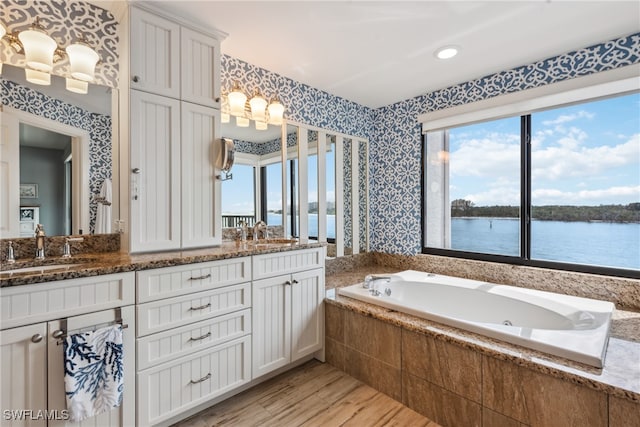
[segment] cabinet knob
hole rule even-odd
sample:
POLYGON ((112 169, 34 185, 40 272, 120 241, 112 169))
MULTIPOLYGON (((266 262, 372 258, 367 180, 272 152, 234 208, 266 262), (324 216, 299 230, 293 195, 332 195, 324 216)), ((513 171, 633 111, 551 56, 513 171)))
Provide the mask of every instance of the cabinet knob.
POLYGON ((56 339, 60 339, 61 338, 65 335, 65 331, 63 330, 57 330, 52 333, 52 337, 56 339))
POLYGON ((217 97, 213 100, 217 103, 221 102, 220 101, 220 97, 217 97))
POLYGON ((294 279, 292 282, 292 284, 298 284, 299 282, 298 281, 294 279))
POLYGON ((140 80, 141 80, 139 76, 135 75, 134 75, 132 79, 133 82, 136 83, 140 82, 140 80))
POLYGON ((287 280, 284 284, 288 286, 289 286, 293 283, 291 281, 287 280))
POLYGON ((38 343, 42 341, 43 337, 41 334, 36 334, 31 337, 31 341, 34 343, 38 343))
POLYGON ((132 171, 133 174, 139 174, 141 173, 141 169, 139 168, 133 168, 132 171))

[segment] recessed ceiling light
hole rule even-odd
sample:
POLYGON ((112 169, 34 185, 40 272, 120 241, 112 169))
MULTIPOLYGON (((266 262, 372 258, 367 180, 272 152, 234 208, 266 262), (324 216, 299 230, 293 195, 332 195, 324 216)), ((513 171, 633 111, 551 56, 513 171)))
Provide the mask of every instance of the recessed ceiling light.
POLYGON ((456 46, 446 46, 444 47, 440 48, 433 54, 439 59, 449 59, 457 55, 459 50, 460 49, 456 46))

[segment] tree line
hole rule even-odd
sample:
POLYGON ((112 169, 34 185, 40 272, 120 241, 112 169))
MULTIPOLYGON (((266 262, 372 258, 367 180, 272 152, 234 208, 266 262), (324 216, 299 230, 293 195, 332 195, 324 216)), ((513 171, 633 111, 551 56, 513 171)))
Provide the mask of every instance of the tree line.
MULTIPOLYGON (((531 217, 535 220, 564 221, 580 221, 587 222, 591 221, 640 223, 640 203, 630 203, 626 205, 573 206, 569 205, 556 205, 532 206, 531 217)), ((475 206, 473 202, 462 199, 457 199, 451 202, 451 217, 487 217, 516 218, 520 217, 520 206, 475 206)))

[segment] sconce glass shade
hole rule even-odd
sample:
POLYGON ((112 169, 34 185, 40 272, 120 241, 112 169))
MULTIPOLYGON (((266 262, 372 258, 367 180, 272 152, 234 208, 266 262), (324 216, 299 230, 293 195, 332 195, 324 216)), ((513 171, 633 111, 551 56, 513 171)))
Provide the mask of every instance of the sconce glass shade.
POLYGON ((249 127, 250 121, 248 118, 244 117, 236 116, 236 125, 239 127, 249 127))
POLYGON ((256 120, 255 122, 255 126, 256 130, 267 130, 268 128, 268 124, 265 122, 256 120))
POLYGON ((51 75, 48 73, 27 68, 25 68, 25 72, 26 80, 34 84, 43 85, 51 85, 51 75))
POLYGON ((72 92, 82 94, 87 94, 88 92, 88 82, 84 81, 82 81, 70 78, 66 78, 66 89, 72 92))
POLYGON ((51 72, 53 65, 53 56, 58 44, 49 36, 35 23, 30 29, 19 33, 18 38, 24 47, 26 63, 28 67, 38 71, 47 72, 51 72))
POLYGON ((99 59, 99 55, 87 44, 83 41, 78 41, 70 45, 65 49, 69 58, 70 66, 70 74, 75 79, 87 82, 93 82, 95 75, 95 67, 99 59))
POLYGON ((269 118, 269 124, 278 125, 282 125, 283 119, 284 107, 282 103, 278 99, 274 99, 268 106, 269 118))
POLYGON ((230 121, 230 114, 226 113, 221 113, 221 123, 229 123, 230 121))
POLYGON ((230 110, 230 114, 237 116, 244 116, 244 111, 245 105, 247 98, 245 94, 241 90, 237 82, 232 90, 227 96, 230 110))
POLYGON ((266 122, 266 113, 267 101, 261 96, 259 92, 256 93, 249 103, 251 108, 251 115, 253 120, 259 121, 266 122))

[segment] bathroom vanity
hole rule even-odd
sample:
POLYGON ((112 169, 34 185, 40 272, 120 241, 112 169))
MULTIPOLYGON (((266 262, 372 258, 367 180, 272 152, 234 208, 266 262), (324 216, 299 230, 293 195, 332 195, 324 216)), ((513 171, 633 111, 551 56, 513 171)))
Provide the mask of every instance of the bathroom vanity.
MULTIPOLYGON (((324 270, 325 246, 318 244, 277 243, 265 244, 225 242, 221 246, 197 250, 138 255, 111 253, 79 256, 69 264, 53 264, 50 270, 39 269, 13 273, 4 264, 0 276, 2 377, 12 379, 2 382, 2 408, 21 409, 30 408, 54 411, 52 415, 64 418, 63 354, 58 335, 90 330, 116 322, 124 324, 125 392, 122 406, 89 421, 90 425, 137 426, 170 424, 311 358, 323 359, 324 329, 324 270)), ((58 257, 47 262, 59 262, 58 257)), ((66 423, 61 419, 52 423, 66 423)))

